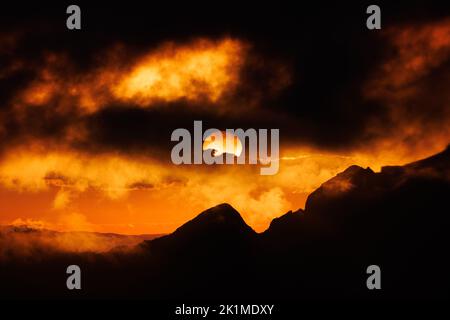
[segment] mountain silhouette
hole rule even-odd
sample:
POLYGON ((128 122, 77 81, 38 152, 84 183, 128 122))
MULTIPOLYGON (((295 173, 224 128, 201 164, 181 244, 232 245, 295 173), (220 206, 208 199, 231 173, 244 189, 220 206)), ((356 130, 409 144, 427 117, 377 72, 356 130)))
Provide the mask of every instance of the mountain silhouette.
POLYGON ((0 259, 0 282, 4 288, 0 294, 12 297, 76 297, 97 298, 114 297, 162 299, 192 298, 223 299, 269 299, 354 298, 360 299, 395 298, 449 298, 450 281, 448 251, 449 237, 450 147, 437 155, 402 166, 386 166, 379 172, 357 166, 352 166, 325 182, 308 197, 304 210, 291 211, 273 220, 268 229, 260 234, 253 231, 230 204, 221 204, 203 212, 171 234, 143 242, 128 252, 114 250, 107 253, 40 253, 39 257, 25 263, 19 259, 0 259), (75 261, 82 266, 87 284, 82 293, 68 292, 56 274, 75 261), (382 272, 382 290, 368 290, 366 286, 367 268, 371 265, 378 265, 382 272))
POLYGON ((154 255, 174 256, 177 260, 185 258, 187 264, 195 257, 211 259, 220 259, 226 254, 235 255, 244 251, 251 245, 252 241, 257 235, 255 231, 247 225, 239 213, 230 204, 220 204, 201 213, 198 216, 184 224, 171 234, 152 240, 144 242, 140 247, 146 248, 154 255))
POLYGON ((233 242, 242 240, 249 237, 257 235, 245 222, 239 213, 229 204, 220 204, 201 213, 195 218, 181 226, 176 231, 169 235, 164 236, 151 242, 152 247, 161 246, 167 246, 171 243, 185 246, 190 244, 195 245, 211 244, 217 242, 229 241, 233 242))

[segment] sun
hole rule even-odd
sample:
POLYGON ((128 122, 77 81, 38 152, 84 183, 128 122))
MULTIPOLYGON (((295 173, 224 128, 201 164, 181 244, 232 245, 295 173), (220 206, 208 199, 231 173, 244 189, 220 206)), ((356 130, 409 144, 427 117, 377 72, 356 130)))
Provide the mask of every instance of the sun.
POLYGON ((232 133, 224 131, 216 131, 211 134, 204 140, 203 145, 203 150, 214 150, 213 156, 219 156, 225 153, 233 154, 237 157, 241 156, 242 150, 242 144, 238 136, 232 133))

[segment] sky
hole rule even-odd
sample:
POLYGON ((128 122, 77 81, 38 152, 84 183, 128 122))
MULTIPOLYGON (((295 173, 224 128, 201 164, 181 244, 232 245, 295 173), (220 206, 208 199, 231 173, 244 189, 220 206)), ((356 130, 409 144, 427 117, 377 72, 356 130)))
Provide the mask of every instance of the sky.
POLYGON ((443 150, 450 143, 450 10, 442 4, 399 1, 394 4, 381 3, 382 30, 367 30, 365 10, 369 4, 315 3, 300 7, 285 3, 276 4, 227 2, 212 4, 193 3, 172 5, 156 3, 96 4, 80 3, 82 30, 67 30, 65 9, 71 3, 48 6, 44 3, 2 8, 0 25, 0 224, 15 224, 65 231, 78 230, 132 234, 157 234, 170 232, 202 211, 219 203, 228 202, 240 212, 247 223, 257 231, 265 230, 273 218, 303 207, 307 196, 324 182, 353 164, 378 170, 384 165, 400 165, 426 157, 443 150), (202 120, 204 128, 280 129, 280 156, 278 173, 270 176, 259 175, 259 165, 174 165, 170 156, 174 144, 170 135, 176 128, 185 128, 192 132, 194 120, 202 120))

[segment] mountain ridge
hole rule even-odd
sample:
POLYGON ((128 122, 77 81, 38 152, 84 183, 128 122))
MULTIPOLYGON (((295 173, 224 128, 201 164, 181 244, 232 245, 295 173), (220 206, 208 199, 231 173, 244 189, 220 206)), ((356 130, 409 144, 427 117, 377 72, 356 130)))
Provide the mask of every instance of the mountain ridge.
MULTIPOLYGON (((292 223, 296 224, 300 222, 304 215, 308 215, 311 210, 311 206, 317 205, 317 202, 323 201, 322 197, 327 196, 337 197, 355 188, 367 190, 368 189, 378 192, 386 185, 394 187, 394 184, 390 185, 390 179, 383 179, 387 176, 398 174, 403 174, 408 170, 409 175, 415 170, 417 174, 423 169, 431 166, 439 168, 446 171, 450 171, 450 144, 446 149, 441 152, 426 158, 401 166, 383 166, 380 172, 374 172, 370 167, 364 168, 357 165, 352 165, 335 176, 326 181, 308 196, 304 209, 298 209, 296 212, 291 210, 284 214, 273 219, 267 229, 256 234, 260 235, 267 234, 280 227, 280 223, 292 223)), ((204 223, 207 217, 217 219, 216 222, 220 221, 220 218, 214 217, 214 213, 219 213, 219 215, 228 210, 233 213, 234 219, 244 224, 248 228, 255 232, 252 228, 247 225, 239 212, 227 203, 223 203, 207 209, 189 221, 177 228, 172 234, 179 234, 180 231, 197 223, 204 223)))

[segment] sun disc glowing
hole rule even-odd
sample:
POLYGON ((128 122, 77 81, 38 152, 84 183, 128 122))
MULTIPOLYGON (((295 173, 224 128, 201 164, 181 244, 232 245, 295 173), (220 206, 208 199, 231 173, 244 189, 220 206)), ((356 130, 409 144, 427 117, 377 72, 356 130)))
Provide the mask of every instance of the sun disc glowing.
POLYGON ((225 153, 233 154, 237 157, 241 156, 242 150, 242 144, 238 136, 228 132, 218 131, 213 133, 206 138, 203 143, 203 150, 214 150, 214 156, 219 156, 225 153))

